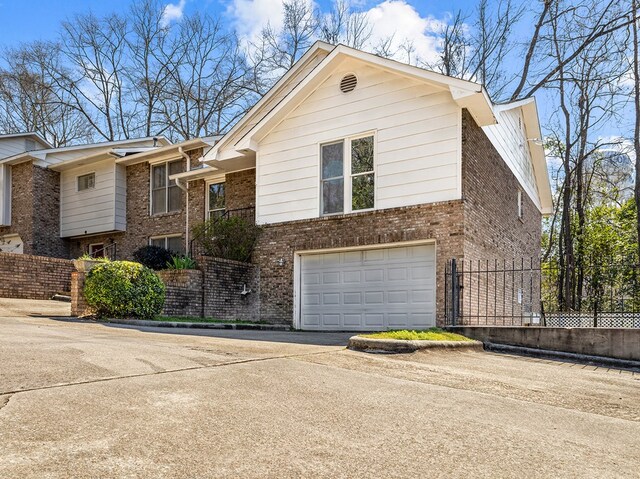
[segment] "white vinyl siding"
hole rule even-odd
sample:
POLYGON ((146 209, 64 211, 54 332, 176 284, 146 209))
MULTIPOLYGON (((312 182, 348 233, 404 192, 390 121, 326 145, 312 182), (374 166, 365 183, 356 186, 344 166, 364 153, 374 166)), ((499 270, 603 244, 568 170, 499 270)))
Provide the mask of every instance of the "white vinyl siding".
POLYGON ((499 124, 483 127, 482 129, 511 170, 532 200, 539 206, 539 197, 536 184, 527 133, 524 126, 521 109, 517 108, 512 110, 496 111, 496 118, 499 124))
POLYGON ((375 176, 375 209, 381 209, 457 199, 461 198, 460 133, 461 112, 448 91, 378 69, 356 61, 350 61, 340 67, 268 134, 259 142, 257 190, 257 219, 260 224, 312 218, 320 216, 320 160, 319 145, 340 139, 375 131, 376 139, 375 176), (343 95, 339 88, 339 82, 346 72, 357 72, 358 84, 354 91, 343 95))
POLYGON ((36 149, 41 149, 42 147, 39 142, 35 142, 33 139, 21 137, 16 137, 12 138, 0 138, 0 159, 12 156, 17 154, 36 149))
POLYGON ((61 226, 61 237, 70 237, 114 231, 124 231, 126 224, 126 206, 121 194, 117 196, 116 191, 123 192, 126 188, 125 179, 122 173, 116 174, 117 168, 114 161, 104 161, 90 165, 82 166, 61 172, 60 218, 61 226), (79 192, 77 186, 78 177, 90 173, 95 173, 95 187, 79 192))

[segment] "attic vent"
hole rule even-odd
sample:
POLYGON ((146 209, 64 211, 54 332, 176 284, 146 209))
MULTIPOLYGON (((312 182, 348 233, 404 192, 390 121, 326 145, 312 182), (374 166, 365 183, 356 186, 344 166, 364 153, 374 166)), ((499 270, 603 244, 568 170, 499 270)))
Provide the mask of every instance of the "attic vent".
POLYGON ((356 76, 352 74, 347 74, 349 75, 344 76, 341 81, 340 84, 340 88, 343 93, 348 93, 354 90, 357 84, 357 80, 356 76))

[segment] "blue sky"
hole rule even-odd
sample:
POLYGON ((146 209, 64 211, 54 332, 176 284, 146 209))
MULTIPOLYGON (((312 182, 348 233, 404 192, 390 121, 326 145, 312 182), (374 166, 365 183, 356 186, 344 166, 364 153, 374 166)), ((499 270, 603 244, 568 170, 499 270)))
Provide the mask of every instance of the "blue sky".
MULTIPOLYGON (((27 41, 55 39, 60 23, 76 14, 91 11, 98 15, 126 11, 133 0, 0 0, 0 49, 16 45, 27 41)), ((374 19, 374 31, 381 39, 397 31, 413 40, 420 57, 425 58, 434 51, 434 37, 428 33, 434 25, 458 9, 469 11, 476 5, 475 0, 351 0, 369 12, 369 20, 374 19)), ((219 16, 243 37, 250 38, 258 33, 268 20, 276 27, 281 19, 281 0, 169 0, 164 2, 174 22, 179 20, 181 14, 202 9, 219 16)), ((548 119, 556 107, 543 92, 537 95, 543 128, 551 126, 548 119)), ((630 134, 625 125, 606 125, 600 133, 604 137, 630 134)), ((324 11, 331 0, 315 0, 324 11)), ((520 25, 523 34, 529 25, 524 20, 520 25)), ((520 65, 520 60, 515 58, 514 65, 520 65)))
MULTIPOLYGON (((115 11, 123 11, 129 7, 132 0, 0 0, 0 21, 3 27, 0 31, 0 47, 11 46, 23 41, 28 41, 53 38, 57 32, 60 22, 76 14, 91 11, 97 14, 109 13, 115 11)), ((408 3, 422 16, 432 15, 439 18, 457 8, 465 9, 474 3, 468 0, 456 0, 447 2, 432 0, 409 0, 408 3)), ((234 20, 228 12, 229 7, 236 3, 232 0, 187 0, 184 5, 184 11, 188 12, 197 9, 204 10, 224 16, 230 22, 234 20)), ((363 3, 365 8, 370 8, 382 2, 367 1, 363 3)), ((166 2, 176 5, 180 4, 179 0, 166 2)), ((328 4, 325 0, 317 2, 321 5, 328 4)))

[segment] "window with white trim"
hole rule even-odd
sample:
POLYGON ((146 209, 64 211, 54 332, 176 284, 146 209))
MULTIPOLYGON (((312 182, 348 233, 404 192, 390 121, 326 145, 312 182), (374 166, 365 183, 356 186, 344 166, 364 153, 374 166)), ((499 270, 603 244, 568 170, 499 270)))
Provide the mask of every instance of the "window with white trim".
POLYGON ((95 173, 93 172, 88 174, 77 176, 77 191, 84 191, 90 189, 95 189, 95 173))
POLYGON ((320 146, 321 168, 321 215, 327 215, 352 212, 373 209, 375 205, 374 135, 366 135, 324 144, 320 146))
POLYGON ((184 254, 185 251, 182 239, 182 234, 178 235, 170 235, 151 237, 149 240, 149 244, 152 246, 156 246, 167 249, 173 253, 178 254, 184 254))
POLYGON ((522 219, 523 215, 523 204, 522 191, 518 189, 517 196, 517 212, 518 218, 522 219))
POLYGON ((156 214, 180 211, 182 208, 182 192, 174 180, 170 180, 169 176, 182 172, 182 160, 177 160, 157 165, 153 165, 151 169, 151 210, 152 214, 156 214))
POLYGON ((207 218, 210 219, 219 217, 223 215, 225 211, 225 185, 224 181, 219 183, 213 183, 208 185, 207 212, 207 218))

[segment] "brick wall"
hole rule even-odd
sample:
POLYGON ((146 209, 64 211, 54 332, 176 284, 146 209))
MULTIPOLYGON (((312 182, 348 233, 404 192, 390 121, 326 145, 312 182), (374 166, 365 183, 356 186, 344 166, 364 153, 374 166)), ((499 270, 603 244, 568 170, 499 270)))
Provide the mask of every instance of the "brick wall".
MULTIPOLYGON (((445 262, 450 258, 463 256, 463 201, 446 202, 338 216, 325 217, 264 226, 253 256, 254 262, 260 266, 261 284, 260 294, 261 304, 261 319, 273 322, 291 323, 293 316, 293 269, 294 251, 383 244, 419 240, 436 240, 438 286, 444 283, 445 262), (278 260, 282 258, 284 262, 281 267, 278 260)), ((436 299, 437 319, 444 317, 444 296, 438 292, 436 299)))
POLYGON ((539 258, 541 237, 541 214, 527 194, 521 188, 518 181, 485 134, 467 111, 463 110, 462 162, 465 233, 465 258, 474 260, 526 258, 539 258), (519 218, 517 212, 517 197, 519 189, 522 191, 523 205, 523 217, 519 218))
POLYGON ((87 316, 92 314, 92 310, 87 303, 84 294, 84 289, 86 278, 86 273, 84 272, 75 271, 71 273, 71 316, 80 317, 87 316))
POLYGON ((69 260, 23 254, 0 253, 0 297, 34 299, 49 299, 56 293, 70 291, 71 274, 74 269, 73 262, 69 260))
POLYGON ((64 258, 68 258, 69 254, 68 242, 60 237, 60 176, 58 172, 37 166, 30 161, 11 166, 12 182, 12 224, 7 227, 0 227, 0 235, 11 234, 18 234, 23 241, 25 254, 29 254, 64 258))
POLYGON ((257 265, 218 258, 204 257, 198 257, 197 261, 203 272, 204 282, 204 316, 227 320, 233 320, 256 321, 260 319, 260 271, 257 265), (240 295, 244 285, 252 291, 246 295, 240 295))
MULTIPOLYGON (((542 215, 490 141, 468 112, 463 110, 463 136, 462 141, 464 216, 464 248, 465 268, 475 270, 489 270, 506 267, 511 268, 515 260, 518 267, 537 263, 540 257, 541 229, 542 215), (518 191, 522 191, 523 216, 519 219, 517 205, 518 191)), ((513 278, 506 274, 468 274, 462 293, 462 310, 463 322, 485 321, 495 315, 502 316, 498 321, 505 321, 504 317, 539 312, 539 303, 529 296, 538 294, 539 280, 525 275, 520 278, 513 278), (519 293, 522 299, 518 302, 519 293), (527 283, 526 287, 520 282, 527 283)))
MULTIPOLYGON (((127 232, 118 243, 118 258, 130 259, 134 251, 143 246, 149 244, 149 238, 155 236, 178 234, 182 234, 184 239, 186 219, 185 208, 186 202, 185 193, 181 192, 183 207, 180 211, 153 215, 150 214, 150 179, 151 167, 149 163, 144 162, 127 167, 127 232)), ((186 168, 186 160, 183 160, 183 168, 186 168)))
POLYGON ((251 207, 255 206, 256 183, 255 168, 234 173, 227 174, 225 178, 226 206, 226 210, 231 210, 251 207))
POLYGON ((198 318, 203 316, 203 309, 202 305, 203 295, 203 275, 201 270, 198 269, 194 270, 170 270, 158 271, 157 274, 166 286, 166 298, 162 314, 168 316, 186 316, 198 318))

